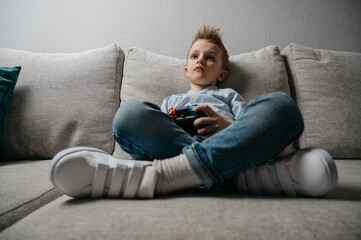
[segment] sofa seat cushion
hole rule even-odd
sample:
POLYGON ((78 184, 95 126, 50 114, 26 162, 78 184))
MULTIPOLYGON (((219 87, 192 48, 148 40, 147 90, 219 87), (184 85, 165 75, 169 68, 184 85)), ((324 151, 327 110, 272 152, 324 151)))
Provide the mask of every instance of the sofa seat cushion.
POLYGON ((361 234, 360 224, 361 208, 361 181, 360 177, 361 165, 361 160, 335 161, 339 171, 339 183, 334 192, 325 198, 292 198, 270 197, 230 194, 201 190, 191 190, 163 198, 148 200, 125 200, 109 199, 89 200, 73 199, 66 196, 61 197, 29 215, 1 233, 0 237, 7 239, 54 239, 183 239, 302 239, 358 239, 361 234))
MULTIPOLYGON (((186 78, 184 68, 187 60, 165 56, 137 48, 133 48, 128 52, 125 63, 124 74, 121 91, 121 103, 133 98, 140 98, 156 104, 160 106, 164 98, 173 94, 182 93, 186 93, 190 88, 189 79, 186 78)), ((219 88, 231 88, 240 93, 247 103, 252 99, 266 93, 278 91, 290 94, 289 89, 287 73, 283 59, 277 46, 268 46, 255 51, 232 56, 229 59, 230 62, 228 78, 219 84, 219 88)), ((119 147, 116 147, 115 156, 124 157, 119 147)), ((287 152, 293 151, 293 147, 289 147, 287 152)))
POLYGON ((29 161, 7 162, 2 162, 0 166, 0 231, 45 204, 62 195, 55 190, 49 180, 48 173, 50 162, 49 160, 44 160, 42 161, 29 161))
POLYGON ((327 150, 334 158, 361 158, 361 83, 360 79, 361 73, 361 53, 353 53, 323 50, 310 48, 295 44, 289 44, 282 53, 287 62, 289 69, 290 84, 293 92, 293 96, 296 100, 304 118, 305 126, 304 133, 300 138, 298 144, 298 148, 315 147, 321 147, 327 150))
POLYGON ((12 103, 4 123, 3 133, 0 139, 0 152, 1 160, 26 159, 49 159, 62 149, 81 145, 100 148, 110 153, 114 151, 114 142, 112 134, 112 121, 120 101, 119 97, 124 53, 114 44, 104 48, 95 49, 78 53, 35 53, 27 51, 8 49, 0 49, 0 66, 22 65, 22 71, 19 77, 17 86, 13 93, 12 103))

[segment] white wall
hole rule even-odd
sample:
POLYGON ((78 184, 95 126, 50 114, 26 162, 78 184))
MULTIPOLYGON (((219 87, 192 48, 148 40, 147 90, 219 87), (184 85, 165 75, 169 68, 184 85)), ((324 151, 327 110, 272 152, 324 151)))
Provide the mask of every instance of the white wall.
POLYGON ((159 53, 184 58, 193 36, 197 29, 204 24, 214 25, 220 27, 223 33, 223 38, 230 55, 253 50, 272 44, 278 45, 281 50, 290 43, 294 42, 311 47, 336 50, 361 52, 361 0, 219 0, 148 0, 33 0, 0 0, 0 47, 23 49, 34 51, 65 52, 78 51, 106 46, 111 43, 116 43, 126 51, 131 47, 135 46, 159 53))

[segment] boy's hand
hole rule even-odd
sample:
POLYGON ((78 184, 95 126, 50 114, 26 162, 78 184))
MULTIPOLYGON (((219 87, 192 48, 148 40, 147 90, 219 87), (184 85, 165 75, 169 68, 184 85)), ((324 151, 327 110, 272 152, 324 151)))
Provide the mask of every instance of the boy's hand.
POLYGON ((234 122, 224 118, 211 109, 208 105, 204 104, 203 105, 199 105, 193 108, 193 111, 198 111, 202 110, 206 112, 208 116, 209 117, 203 117, 198 119, 194 121, 194 125, 198 128, 199 128, 197 133, 201 135, 203 139, 206 139, 221 131, 231 125, 234 122))

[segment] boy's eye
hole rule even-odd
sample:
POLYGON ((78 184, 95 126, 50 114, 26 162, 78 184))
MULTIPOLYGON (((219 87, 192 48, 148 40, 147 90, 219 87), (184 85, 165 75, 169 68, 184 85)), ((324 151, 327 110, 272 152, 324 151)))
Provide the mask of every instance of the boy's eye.
POLYGON ((198 56, 194 54, 190 57, 193 59, 196 59, 197 57, 198 56))
POLYGON ((209 60, 214 60, 214 56, 207 56, 206 59, 209 60))

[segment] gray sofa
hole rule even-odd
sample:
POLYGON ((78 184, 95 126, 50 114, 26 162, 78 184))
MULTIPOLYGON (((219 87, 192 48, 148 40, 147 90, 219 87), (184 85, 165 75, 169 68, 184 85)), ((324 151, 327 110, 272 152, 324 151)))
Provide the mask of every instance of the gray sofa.
POLYGON ((0 66, 23 66, 4 123, 0 141, 0 239, 361 239, 361 53, 349 53, 314 49, 290 43, 281 53, 277 46, 269 46, 252 52, 231 56, 229 76, 219 87, 231 87, 239 92, 247 101, 264 93, 275 91, 285 92, 295 99, 304 117, 305 130, 301 138, 282 152, 280 157, 299 148, 323 147, 335 158, 339 179, 336 189, 324 198, 290 198, 233 194, 199 188, 186 190, 166 197, 149 200, 100 199, 96 200, 72 199, 57 192, 50 183, 48 173, 50 159, 61 149, 76 146, 89 146, 102 149, 121 158, 131 158, 116 145, 112 136, 112 119, 120 104, 132 98, 140 98, 159 104, 167 95, 188 91, 189 85, 183 70, 186 60, 164 56, 137 48, 132 49, 126 54, 114 44, 107 47, 78 53, 39 53, 10 49, 0 49, 0 66))

